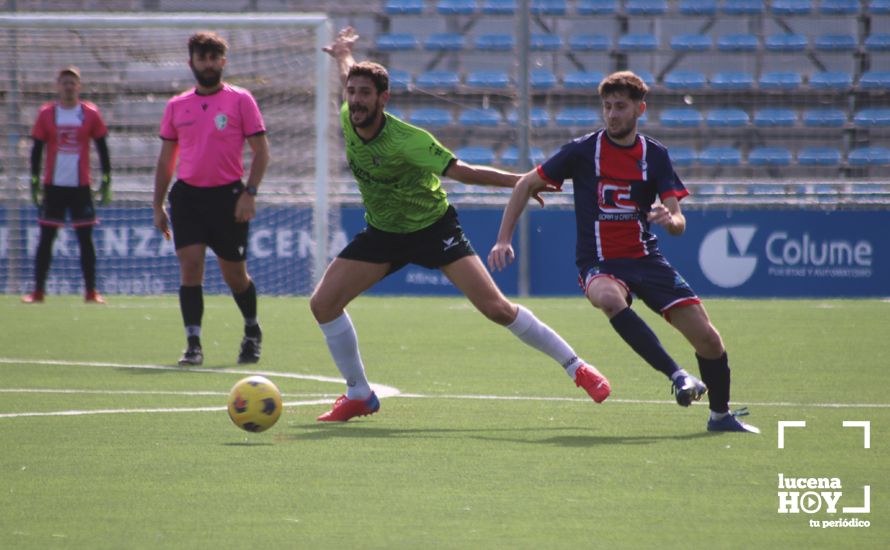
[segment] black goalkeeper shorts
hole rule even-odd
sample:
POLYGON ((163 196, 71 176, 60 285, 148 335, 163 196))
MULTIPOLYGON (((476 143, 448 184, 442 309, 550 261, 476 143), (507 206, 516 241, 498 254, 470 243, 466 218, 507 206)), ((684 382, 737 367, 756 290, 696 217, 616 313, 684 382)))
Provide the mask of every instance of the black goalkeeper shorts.
POLYGON ((235 221, 235 206, 244 188, 240 181, 216 187, 196 187, 179 180, 174 183, 169 195, 174 243, 176 249, 195 244, 204 244, 210 247, 219 258, 232 262, 245 261, 247 257, 247 250, 249 222, 240 223, 235 221))
POLYGON ((476 253, 463 231, 453 206, 449 206, 445 214, 429 227, 410 233, 394 233, 380 230, 369 225, 361 232, 337 255, 341 258, 374 263, 391 263, 387 276, 410 263, 431 269, 436 269, 450 264, 459 259, 476 253))

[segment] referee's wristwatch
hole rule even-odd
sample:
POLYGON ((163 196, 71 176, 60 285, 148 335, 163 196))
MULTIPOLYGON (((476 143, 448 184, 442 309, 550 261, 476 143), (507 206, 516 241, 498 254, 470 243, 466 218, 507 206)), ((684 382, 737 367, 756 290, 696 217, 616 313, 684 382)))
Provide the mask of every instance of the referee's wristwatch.
POLYGON ((246 186, 244 190, 249 195, 255 198, 258 192, 258 188, 253 186, 246 186))

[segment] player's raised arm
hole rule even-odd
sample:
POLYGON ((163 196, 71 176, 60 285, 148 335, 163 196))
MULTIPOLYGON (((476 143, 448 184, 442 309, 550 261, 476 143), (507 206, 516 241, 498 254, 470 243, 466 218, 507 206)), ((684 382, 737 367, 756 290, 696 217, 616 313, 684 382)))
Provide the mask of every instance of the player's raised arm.
POLYGON ((360 36, 351 26, 347 26, 339 32, 333 43, 323 48, 323 51, 327 53, 336 59, 338 64, 338 69, 342 86, 345 89, 347 77, 350 69, 355 62, 352 52, 353 46, 360 36))
POLYGON ((553 185, 538 174, 537 170, 534 169, 523 175, 514 188, 503 215, 496 242, 488 256, 488 264, 491 271, 502 270, 514 260, 515 256, 512 246, 512 237, 518 220, 530 198, 535 198, 540 201, 538 194, 543 191, 556 189, 553 185))

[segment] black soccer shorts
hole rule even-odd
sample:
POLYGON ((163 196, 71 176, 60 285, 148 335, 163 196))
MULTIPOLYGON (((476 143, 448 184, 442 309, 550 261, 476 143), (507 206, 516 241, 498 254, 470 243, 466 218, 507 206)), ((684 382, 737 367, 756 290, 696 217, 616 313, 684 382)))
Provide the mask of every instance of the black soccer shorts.
POLYGON ((66 222, 66 213, 70 212, 71 224, 74 228, 93 225, 98 223, 92 197, 90 186, 64 187, 66 186, 46 185, 44 189, 43 201, 38 212, 38 223, 42 225, 60 227, 64 226, 66 222))
POLYGON ((369 225, 361 232, 337 255, 341 258, 374 263, 391 263, 388 275, 397 271, 409 263, 416 264, 429 269, 436 269, 452 263, 459 259, 476 253, 463 231, 453 206, 449 206, 445 214, 437 221, 430 226, 414 232, 401 234, 379 230, 369 225))
POLYGON ((240 181, 216 187, 196 187, 179 180, 174 183, 169 195, 174 243, 176 249, 195 244, 204 244, 210 247, 219 258, 235 262, 247 260, 249 222, 240 223, 235 221, 235 206, 243 190, 243 185, 240 181))

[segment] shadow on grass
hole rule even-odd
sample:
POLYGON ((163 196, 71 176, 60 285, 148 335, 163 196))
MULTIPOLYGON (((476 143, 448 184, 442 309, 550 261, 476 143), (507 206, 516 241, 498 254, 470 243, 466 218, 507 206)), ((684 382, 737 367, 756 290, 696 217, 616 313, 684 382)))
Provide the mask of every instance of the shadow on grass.
POLYGON ((365 426, 360 423, 348 424, 307 424, 294 426, 300 433, 280 435, 277 439, 281 441, 299 441, 356 438, 355 439, 379 438, 444 439, 474 439, 482 441, 573 447, 590 447, 604 445, 647 445, 664 441, 680 441, 710 437, 715 434, 706 432, 672 435, 649 435, 627 436, 596 435, 580 433, 585 429, 576 427, 544 428, 488 428, 468 429, 446 428, 390 428, 365 426), (574 432, 570 435, 558 435, 537 439, 532 434, 539 433, 551 434, 554 432, 574 432), (524 438, 508 436, 512 433, 520 433, 529 436, 524 438), (495 434, 505 434, 502 438, 495 434))
POLYGON ((274 445, 270 442, 256 442, 245 441, 241 442, 231 442, 223 443, 222 446, 237 447, 265 447, 274 445))

